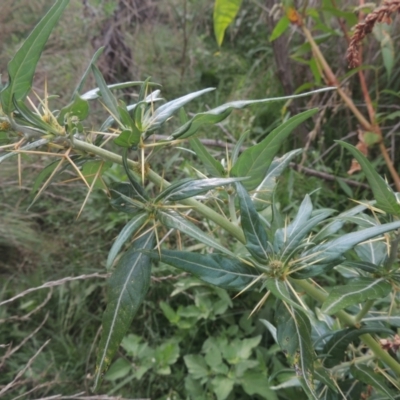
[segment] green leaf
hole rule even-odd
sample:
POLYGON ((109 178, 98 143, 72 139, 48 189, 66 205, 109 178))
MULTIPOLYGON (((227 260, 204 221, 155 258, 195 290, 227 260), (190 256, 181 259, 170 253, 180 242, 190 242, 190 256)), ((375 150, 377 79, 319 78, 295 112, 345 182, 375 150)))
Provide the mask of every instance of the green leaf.
POLYGON ((122 256, 108 282, 108 304, 103 316, 103 321, 102 325, 103 329, 99 346, 96 367, 93 391, 99 387, 101 380, 129 327, 147 292, 150 283, 151 267, 150 259, 148 255, 138 250, 141 249, 150 249, 154 247, 154 233, 152 232, 135 241, 131 249, 122 256))
POLYGON ((313 383, 314 367, 314 360, 315 356, 311 340, 311 325, 309 320, 303 312, 289 305, 280 304, 277 313, 277 334, 278 342, 282 349, 286 351, 290 362, 295 366, 297 376, 309 397, 313 399, 319 400, 315 392, 313 383))
POLYGON ((92 184, 97 174, 96 182, 94 184, 94 188, 105 189, 107 188, 104 182, 101 178, 102 174, 110 168, 112 164, 111 162, 105 162, 101 160, 91 160, 89 161, 85 161, 82 168, 82 173, 86 180, 89 185, 93 185, 92 184))
POLYGON ((208 376, 209 370, 209 369, 203 357, 199 355, 186 355, 183 357, 186 365, 192 378, 196 380, 204 378, 208 376))
POLYGON ((345 354, 350 343, 359 338, 361 335, 369 333, 377 334, 380 333, 385 333, 391 335, 394 333, 389 329, 377 327, 363 327, 359 329, 353 328, 349 328, 338 331, 333 334, 333 335, 325 345, 322 351, 322 355, 325 357, 324 362, 324 367, 331 368, 339 364, 345 358, 345 354))
POLYGON ((282 173, 287 167, 293 158, 295 157, 303 151, 302 149, 297 149, 288 153, 277 159, 273 160, 264 178, 261 182, 255 189, 254 194, 251 196, 255 207, 257 211, 262 211, 270 205, 277 180, 282 173))
POLYGON ((290 25, 290 20, 285 14, 278 22, 275 26, 270 36, 269 41, 271 42, 275 40, 281 36, 282 34, 286 32, 290 25))
POLYGON ((204 281, 213 285, 227 289, 242 290, 256 279, 258 275, 255 269, 237 259, 218 254, 202 254, 180 251, 162 250, 160 256, 157 252, 153 252, 149 255, 154 259, 158 259, 165 263, 193 274, 204 281))
POLYGON ((257 371, 251 370, 246 370, 240 380, 240 382, 244 390, 248 395, 252 396, 257 394, 268 400, 279 400, 276 394, 273 390, 269 388, 268 381, 267 377, 262 373, 257 371))
POLYGON ((118 210, 127 213, 136 213, 140 209, 145 209, 145 203, 143 200, 143 196, 128 183, 113 182, 109 187, 111 198, 110 202, 113 207, 118 210))
POLYGON ((297 303, 293 300, 289 290, 287 282, 284 281, 278 278, 271 278, 266 281, 266 286, 267 288, 274 296, 288 304, 302 311, 304 311, 302 307, 297 303))
MULTIPOLYGON (((118 119, 120 118, 117 101, 109 88, 106 83, 103 76, 100 71, 95 65, 91 65, 91 69, 93 73, 104 103, 108 110, 111 114, 114 119, 116 118, 118 119)), ((81 97, 86 99, 83 96, 81 97)))
POLYGON ((333 88, 324 88, 313 91, 290 96, 253 100, 244 100, 229 102, 209 111, 197 114, 180 128, 171 135, 169 139, 186 138, 191 136, 196 133, 201 126, 208 123, 214 124, 220 122, 224 119, 227 118, 234 109, 241 109, 254 104, 263 104, 268 102, 284 100, 288 100, 301 97, 308 96, 312 94, 335 89, 333 88))
POLYGON ((304 259, 307 264, 316 263, 316 262, 325 264, 338 261, 344 253, 352 248, 359 243, 363 242, 381 234, 400 228, 400 221, 389 223, 346 234, 341 237, 313 247, 302 254, 301 258, 304 259))
POLYGON ((191 146, 200 160, 204 163, 207 170, 212 176, 219 177, 223 177, 225 174, 224 168, 220 162, 211 156, 207 148, 201 143, 199 139, 195 138, 191 138, 189 142, 191 146))
POLYGON ((23 100, 31 89, 33 77, 35 72, 36 66, 46 43, 54 27, 58 21, 62 13, 68 4, 70 0, 58 0, 36 26, 29 36, 24 42, 8 65, 8 69, 9 81, 7 85, 1 92, 1 102, 4 113, 8 115, 14 110, 13 97, 17 100, 23 100))
POLYGON ((172 211, 158 211, 158 218, 161 223, 167 227, 171 229, 176 229, 181 232, 186 234, 202 243, 203 243, 222 252, 231 256, 235 255, 228 249, 221 245, 213 238, 206 234, 200 229, 176 212, 172 211))
POLYGON ((327 314, 333 314, 340 310, 348 307, 354 304, 362 303, 367 300, 372 300, 385 297, 391 293, 391 284, 386 281, 382 278, 378 279, 372 278, 360 278, 352 280, 348 285, 337 286, 332 289, 323 304, 321 311, 327 314))
POLYGON ((81 121, 85 119, 88 115, 89 111, 89 106, 87 101, 82 99, 77 93, 72 101, 72 102, 60 110, 60 112, 57 118, 58 123, 62 126, 67 122, 65 119, 68 115, 69 117, 73 116, 77 117, 81 121))
POLYGON ((123 358, 119 358, 113 363, 109 369, 104 377, 105 380, 110 381, 115 381, 119 379, 123 378, 126 376, 130 373, 132 369, 132 365, 127 360, 123 358))
POLYGON ((199 179, 187 178, 182 180, 175 182, 169 186, 162 192, 159 194, 155 200, 155 202, 162 200, 167 201, 177 201, 196 196, 203 193, 218 187, 229 185, 243 179, 239 178, 215 178, 199 179))
POLYGON ((214 32, 218 46, 221 46, 224 38, 225 32, 227 28, 234 20, 241 7, 242 0, 215 0, 214 7, 213 16, 214 28, 214 32))
POLYGON ((202 95, 211 91, 215 90, 215 88, 207 88, 186 95, 172 101, 168 102, 156 109, 149 119, 145 124, 148 130, 154 130, 158 128, 177 111, 186 104, 196 98, 202 95))
POLYGON ((106 269, 110 270, 117 255, 123 246, 130 237, 140 228, 141 228, 148 218, 148 214, 144 212, 145 213, 140 213, 134 216, 124 227, 120 232, 112 246, 109 252, 106 264, 106 269))
POLYGON ((359 380, 375 388, 379 392, 387 396, 388 399, 394 400, 393 393, 388 388, 386 379, 381 375, 378 374, 371 368, 361 364, 355 364, 350 367, 350 371, 354 378, 359 380))
POLYGON ((384 211, 394 215, 400 216, 400 205, 398 202, 395 194, 388 184, 382 179, 368 160, 359 150, 347 143, 340 141, 336 141, 341 145, 347 149, 360 164, 367 178, 372 190, 377 203, 376 206, 384 211))
POLYGON ((229 395, 233 389, 235 382, 234 380, 228 377, 220 375, 217 375, 213 380, 212 378, 211 385, 213 386, 213 390, 217 398, 217 400, 225 400, 229 395))
POLYGON ((249 195, 241 183, 237 182, 236 185, 236 190, 239 200, 241 219, 241 224, 246 240, 246 247, 253 257, 254 257, 259 261, 264 262, 268 260, 270 251, 267 234, 262 224, 258 214, 249 195))
POLYGON ((291 118, 272 131, 266 138, 256 145, 251 147, 243 152, 236 163, 231 170, 231 174, 234 176, 250 177, 243 184, 247 190, 253 190, 262 182, 270 165, 278 151, 282 143, 297 126, 313 115, 319 110, 314 109, 302 113, 296 116, 291 118))

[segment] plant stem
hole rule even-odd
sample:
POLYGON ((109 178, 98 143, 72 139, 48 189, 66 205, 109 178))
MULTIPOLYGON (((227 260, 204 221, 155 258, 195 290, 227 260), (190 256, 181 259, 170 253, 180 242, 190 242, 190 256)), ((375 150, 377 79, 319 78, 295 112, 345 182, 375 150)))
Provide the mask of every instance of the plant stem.
MULTIPOLYGON (((241 229, 232 223, 227 219, 207 206, 193 199, 186 199, 181 201, 183 204, 188 205, 204 216, 217 224, 231 234, 242 243, 246 242, 244 235, 241 229)), ((105 160, 122 165, 122 157, 112 152, 83 141, 74 138, 72 142, 72 146, 74 149, 94 154, 105 160)), ((151 182, 163 187, 167 187, 171 184, 152 170, 150 168, 146 175, 151 182)), ((136 169, 140 166, 138 163, 128 159, 127 162, 130 167, 136 169)))
POLYGON ((238 221, 236 213, 235 204, 235 195, 233 194, 229 194, 229 210, 231 221, 236 225, 238 225, 238 221))
POLYGON ((373 305, 374 304, 374 300, 367 300, 364 304, 362 308, 358 314, 354 317, 355 322, 358 323, 360 322, 362 318, 366 315, 373 305))
MULTIPOLYGON (((400 364, 393 358, 387 352, 381 348, 380 344, 369 334, 360 335, 361 340, 365 343, 374 354, 376 358, 380 360, 387 365, 400 377, 400 364)), ((291 279, 291 281, 302 288, 308 295, 321 302, 322 302, 326 299, 328 295, 321 290, 316 287, 308 281, 304 280, 299 280, 291 279)), ((336 317, 344 323, 349 326, 353 327, 357 327, 358 324, 355 320, 355 318, 344 311, 340 311, 335 313, 336 317)))

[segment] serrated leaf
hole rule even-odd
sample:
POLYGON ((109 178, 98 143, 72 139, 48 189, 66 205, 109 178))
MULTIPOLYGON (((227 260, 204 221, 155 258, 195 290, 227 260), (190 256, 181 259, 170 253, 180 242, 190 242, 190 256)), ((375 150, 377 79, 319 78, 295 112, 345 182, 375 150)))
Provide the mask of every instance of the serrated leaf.
POLYGON ((36 66, 45 45, 54 27, 58 21, 62 13, 68 4, 70 0, 58 0, 36 26, 29 36, 22 45, 8 64, 8 69, 9 81, 6 87, 2 90, 0 95, 3 112, 8 115, 14 110, 13 97, 17 100, 23 100, 31 89, 33 77, 35 72, 36 66))
POLYGON ((229 257, 224 255, 216 254, 202 254, 180 251, 176 251, 162 250, 160 256, 158 252, 151 252, 151 258, 158 259, 165 263, 193 274, 204 281, 213 285, 227 289, 241 290, 258 278, 258 274, 256 270, 236 258, 229 257))
POLYGON ((154 247, 154 233, 150 232, 135 241, 132 247, 122 256, 108 282, 108 304, 103 316, 103 329, 100 341, 96 365, 96 369, 94 381, 94 391, 98 388, 101 382, 102 376, 107 369, 130 325, 146 294, 150 283, 151 267, 150 259, 148 255, 140 251, 142 249, 150 249, 154 247))
POLYGON ((285 14, 278 22, 275 26, 270 36, 269 41, 271 42, 275 40, 281 36, 289 27, 290 25, 290 21, 289 19, 285 14))
POLYGON ((181 97, 172 101, 168 102, 156 109, 149 119, 145 124, 148 128, 148 130, 154 130, 158 128, 177 111, 186 104, 196 98, 202 95, 211 91, 215 90, 215 88, 205 88, 207 89, 200 90, 181 97))
POLYGON ((161 223, 167 227, 171 229, 176 229, 181 232, 186 234, 202 243, 203 243, 224 253, 231 256, 235 256, 230 250, 219 244, 216 240, 205 233, 200 229, 176 212, 172 211, 158 211, 158 218, 161 223))
POLYGON ((246 247, 253 257, 260 261, 264 262, 268 260, 270 250, 268 240, 267 234, 262 224, 258 214, 249 195, 244 187, 241 183, 237 182, 236 185, 236 190, 239 201, 241 220, 241 224, 246 240, 246 247))
POLYGON ((241 7, 242 0, 215 0, 213 14, 214 32, 218 46, 220 47, 223 41, 225 32, 227 28, 234 20, 241 7))
POLYGON ((313 384, 314 370, 314 362, 315 356, 311 341, 311 327, 310 322, 306 315, 302 311, 298 310, 290 305, 287 305, 287 309, 282 303, 277 310, 277 334, 278 342, 282 349, 287 352, 290 362, 295 365, 296 374, 308 396, 313 399, 318 400, 313 384))
POLYGON ((395 194, 388 184, 382 179, 368 160, 359 150, 347 143, 340 141, 336 141, 341 145, 348 150, 359 163, 363 170, 370 185, 377 203, 376 206, 384 211, 394 215, 400 216, 400 205, 398 202, 395 194))
POLYGON ((267 377, 261 372, 254 370, 246 370, 240 380, 243 389, 248 395, 252 396, 257 394, 268 400, 278 400, 277 394, 269 387, 269 383, 267 377))
POLYGON ((211 385, 213 386, 213 390, 217 398, 217 400, 224 400, 228 397, 232 390, 235 383, 235 380, 226 376, 221 375, 217 375, 214 379, 211 380, 211 385))
POLYGON ((145 213, 140 213, 134 216, 124 227, 120 232, 113 244, 109 252, 106 264, 106 269, 110 270, 117 255, 123 246, 129 238, 133 236, 136 231, 145 223, 148 217, 148 214, 144 212, 145 213))
POLYGON ((208 374, 209 369, 203 357, 199 355, 186 355, 183 357, 186 365, 192 378, 196 380, 201 379, 209 375, 208 374))
POLYGON ((324 362, 324 367, 331 368, 339 364, 344 359, 345 355, 347 349, 349 344, 360 337, 361 335, 369 333, 377 334, 380 333, 393 334, 393 332, 389 329, 377 327, 363 327, 358 329, 356 328, 349 328, 338 331, 337 330, 334 334, 329 340, 324 347, 321 354, 325 357, 324 362))
POLYGON ((243 184, 247 190, 253 190, 259 185, 264 178, 269 167, 283 142, 295 128, 318 111, 316 108, 312 110, 306 111, 296 116, 291 118, 272 131, 266 138, 256 145, 249 148, 243 152, 236 163, 231 170, 231 174, 234 176, 250 177, 243 184))
POLYGON ((352 280, 348 285, 337 286, 332 289, 323 304, 321 311, 327 314, 333 314, 340 310, 348 307, 354 304, 361 303, 367 300, 372 300, 385 297, 391 293, 391 284, 382 278, 378 279, 370 278, 360 278, 352 280))
POLYGON ((347 251, 359 243, 370 239, 374 237, 390 231, 395 230, 400 228, 400 221, 389 223, 346 234, 338 238, 316 246, 302 254, 302 258, 309 264, 315 262, 327 264, 340 260, 341 256, 347 251))
POLYGON ((261 211, 270 205, 272 198, 274 189, 276 185, 277 180, 282 173, 287 167, 292 159, 302 152, 302 149, 297 149, 288 153, 277 159, 273 160, 264 178, 259 185, 255 188, 254 193, 251 197, 253 201, 255 207, 257 211, 261 211))
POLYGON ((182 200, 188 198, 193 197, 218 187, 229 185, 243 179, 239 178, 214 178, 200 179, 186 178, 176 182, 167 187, 164 191, 160 193, 154 201, 157 202, 161 200, 175 201, 182 200))
POLYGON ((224 168, 220 162, 211 156, 207 148, 201 143, 199 139, 195 138, 191 138, 189 142, 191 147, 199 158, 204 164, 207 170, 212 176, 219 177, 223 177, 225 174, 224 168))
POLYGON ((371 368, 361 364, 355 364, 350 367, 350 371, 354 378, 374 387, 377 391, 386 395, 388 399, 394 400, 393 394, 392 394, 387 385, 386 379, 382 376, 378 374, 371 368))

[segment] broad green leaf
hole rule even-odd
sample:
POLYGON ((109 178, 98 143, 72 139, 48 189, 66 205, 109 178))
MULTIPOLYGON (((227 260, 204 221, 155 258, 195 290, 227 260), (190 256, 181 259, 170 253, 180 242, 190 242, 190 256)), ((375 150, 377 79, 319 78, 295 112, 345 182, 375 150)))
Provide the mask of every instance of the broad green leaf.
POLYGON ((234 176, 250 177, 243 184, 247 190, 253 190, 261 183, 265 176, 267 171, 284 140, 286 139, 295 128, 318 111, 317 109, 311 109, 313 110, 306 111, 296 116, 291 118, 272 131, 266 138, 256 145, 249 148, 242 153, 237 162, 232 168, 231 173, 234 176))
POLYGON ((176 212, 172 211, 158 211, 158 218, 161 223, 167 227, 171 229, 176 229, 181 232, 186 234, 202 243, 203 243, 222 252, 231 256, 235 256, 230 250, 219 244, 216 240, 205 233, 203 231, 176 212))
POLYGON ((110 381, 115 381, 119 379, 123 378, 127 375, 132 371, 132 365, 130 362, 123 358, 119 358, 113 363, 107 372, 104 377, 105 380, 110 381))
POLYGON ((200 141, 200 140, 196 138, 192 138, 189 142, 191 147, 199 158, 204 164, 207 170, 212 176, 219 177, 223 177, 225 174, 224 168, 220 162, 210 155, 208 150, 200 141))
POLYGON ((220 122, 224 119, 227 118, 234 109, 241 109, 254 104, 263 104, 268 102, 293 99, 295 98, 308 96, 312 94, 335 89, 333 88, 329 87, 305 93, 290 96, 253 100, 244 100, 229 102, 209 111, 197 114, 180 128, 171 135, 169 139, 186 138, 191 136, 196 133, 201 126, 208 123, 214 124, 220 122))
POLYGON ((288 284, 284 281, 278 278, 269 278, 266 282, 266 286, 269 291, 276 297, 281 300, 295 308, 300 309, 298 310, 305 311, 298 303, 293 300, 288 287, 288 284))
POLYGON ((201 379, 207 377, 209 373, 209 369, 203 357, 199 355, 186 355, 183 357, 185 363, 192 378, 196 380, 201 379))
MULTIPOLYGON (((31 150, 42 146, 48 143, 49 141, 49 139, 39 139, 39 140, 27 144, 19 148, 22 150, 31 150)), ((19 153, 12 151, 11 151, 0 157, 0 163, 5 160, 9 158, 18 154, 20 154, 19 153)))
MULTIPOLYGON (((103 76, 100 71, 95 65, 91 65, 91 69, 93 73, 105 106, 109 111, 114 119, 116 118, 120 119, 117 101, 113 94, 112 94, 110 89, 107 85, 105 81, 103 76)), ((86 100, 83 96, 81 97, 86 100)))
POLYGON ((373 368, 368 367, 365 365, 359 364, 355 364, 350 367, 350 371, 354 378, 359 380, 373 387, 380 393, 385 394, 389 400, 394 400, 393 393, 389 389, 387 385, 387 380, 383 376, 376 373, 373 368))
POLYGON ((281 36, 289 27, 290 25, 290 21, 289 19, 285 14, 278 22, 275 26, 270 36, 269 41, 271 42, 275 40, 281 36))
POLYGON ((181 97, 172 101, 168 102, 156 109, 149 119, 149 120, 144 123, 147 127, 148 130, 154 130, 158 128, 167 120, 177 111, 186 104, 198 97, 202 95, 211 91, 215 90, 215 88, 205 88, 207 89, 200 90, 181 97))
POLYGON ((224 400, 228 397, 232 390, 235 383, 235 380, 226 376, 221 375, 217 375, 216 377, 212 379, 211 384, 213 386, 213 390, 217 398, 217 400, 224 400))
POLYGON ((105 162, 101 160, 89 160, 91 161, 86 161, 83 165, 82 169, 82 173, 86 180, 89 185, 91 185, 96 177, 96 181, 94 184, 94 188, 107 189, 107 188, 104 182, 101 178, 102 174, 110 168, 112 164, 111 162, 105 162))
POLYGON ((391 293, 391 284, 386 281, 382 278, 378 279, 372 278, 359 278, 353 280, 347 285, 337 286, 332 289, 323 304, 321 311, 327 314, 333 314, 340 310, 348 307, 354 304, 362 303, 367 300, 372 300, 385 297, 391 293))
POLYGON ((262 224, 258 214, 249 195, 241 183, 237 182, 236 185, 236 190, 239 201, 241 220, 241 224, 246 240, 246 247, 253 257, 255 257, 258 261, 265 262, 268 260, 270 251, 267 234, 262 224))
POLYGON ((106 264, 106 269, 110 270, 117 255, 123 246, 130 237, 140 228, 141 228, 148 218, 148 213, 143 212, 134 216, 124 227, 120 232, 113 244, 109 252, 106 264))
POLYGON ((36 26, 29 36, 24 42, 8 65, 8 69, 9 81, 6 87, 2 91, 0 95, 3 112, 8 115, 14 110, 13 97, 17 100, 23 100, 31 89, 33 77, 35 72, 36 66, 46 43, 54 27, 58 21, 62 13, 68 4, 70 0, 58 0, 36 26))
POLYGON ((357 245, 354 249, 357 254, 361 260, 376 266, 382 265, 387 260, 389 251, 388 245, 387 243, 374 241, 371 240, 361 244, 357 245))
POLYGON ((77 93, 72 101, 72 102, 60 110, 60 112, 57 118, 58 123, 62 126, 67 122, 65 119, 67 116, 72 117, 72 116, 76 117, 81 121, 85 119, 88 115, 89 111, 89 106, 87 101, 82 99, 77 93))
POLYGON ((145 209, 145 204, 143 200, 143 196, 134 189, 131 184, 127 183, 113 182, 109 187, 111 198, 110 202, 113 207, 120 211, 127 213, 136 213, 140 209, 145 209))
POLYGON ((162 250, 160 256, 157 251, 150 254, 153 259, 159 259, 165 263, 193 274, 204 281, 213 285, 227 289, 241 290, 254 281, 258 276, 257 271, 253 268, 242 262, 236 258, 229 257, 224 255, 216 254, 202 254, 180 251, 176 251, 162 250))
POLYGON ((302 152, 302 149, 297 149, 292 151, 277 159, 273 160, 264 178, 261 182, 255 189, 253 194, 251 197, 253 201, 255 207, 257 211, 262 211, 270 205, 272 198, 273 192, 276 186, 277 180, 282 173, 287 167, 293 158, 302 152))
POLYGON ((310 322, 306 315, 301 311, 289 305, 280 304, 277 313, 277 334, 278 342, 282 349, 287 352, 290 363, 295 366, 296 374, 308 396, 313 399, 318 400, 313 384, 314 370, 314 362, 315 356, 311 341, 311 327, 310 322))
POLYGON ((367 178, 372 190, 377 203, 376 206, 384 211, 394 215, 400 216, 400 205, 398 202, 395 194, 388 184, 382 179, 368 160, 360 151, 350 144, 340 141, 337 142, 347 149, 360 164, 367 178))
POLYGON ((363 327, 358 329, 356 328, 349 328, 338 331, 336 331, 326 344, 322 351, 322 355, 325 357, 324 362, 324 367, 331 368, 339 364, 343 361, 349 344, 360 337, 361 335, 369 333, 377 334, 380 333, 385 333, 391 335, 394 333, 389 329, 377 327, 363 327))
POLYGON ((400 228, 400 221, 389 223, 346 234, 338 238, 316 246, 302 254, 302 257, 307 264, 314 263, 330 263, 339 260, 344 253, 352 248, 359 243, 363 242, 381 234, 400 228))
POLYGON ((244 372, 244 373, 239 382, 241 383, 243 389, 248 395, 252 396, 257 394, 268 400, 278 400, 277 394, 269 387, 269 383, 267 377, 262 373, 258 371, 254 370, 248 370, 244 372))
POLYGON ((125 129, 120 133, 118 137, 114 139, 114 143, 118 146, 125 148, 130 148, 137 145, 140 141, 141 134, 136 128, 135 131, 134 131, 130 129, 125 129))
POLYGON ((225 32, 227 28, 234 20, 241 7, 242 0, 215 0, 214 7, 213 16, 214 28, 214 32, 218 46, 221 46, 224 38, 225 32))
POLYGON ((229 185, 243 179, 233 178, 216 178, 200 179, 186 178, 172 184, 157 196, 155 202, 162 200, 175 201, 182 200, 191 197, 193 197, 218 187, 229 185))
POLYGON ((148 255, 140 251, 142 249, 150 249, 154 247, 154 233, 150 232, 139 239, 135 241, 134 245, 122 256, 108 282, 108 304, 103 316, 103 320, 102 325, 103 329, 99 346, 96 367, 93 391, 99 387, 103 375, 109 365, 129 327, 147 292, 150 283, 151 267, 150 259, 148 255))

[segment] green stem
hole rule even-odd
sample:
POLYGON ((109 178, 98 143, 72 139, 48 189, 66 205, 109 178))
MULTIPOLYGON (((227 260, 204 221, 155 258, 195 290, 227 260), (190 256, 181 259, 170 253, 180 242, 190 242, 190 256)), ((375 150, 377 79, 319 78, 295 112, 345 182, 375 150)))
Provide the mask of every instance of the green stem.
POLYGON ((360 311, 355 317, 354 319, 356 323, 359 323, 362 319, 368 312, 373 305, 374 304, 374 300, 367 300, 360 311))
MULTIPOLYGON (((241 229, 232 223, 227 219, 213 210, 209 207, 193 199, 186 199, 181 201, 182 203, 191 207, 207 218, 211 220, 231 234, 242 243, 246 242, 244 235, 241 229)), ((74 149, 94 154, 105 160, 122 165, 122 157, 114 153, 86 142, 74 138, 72 144, 74 149)), ((152 182, 163 187, 167 187, 171 184, 151 169, 147 173, 147 178, 152 182)), ((140 166, 138 163, 128 159, 128 164, 131 168, 136 169, 140 166)))
POLYGON ((231 194, 229 194, 229 210, 231 221, 236 225, 238 225, 238 221, 236 213, 235 202, 235 195, 231 194))
MULTIPOLYGON (((400 377, 400 364, 385 351, 381 347, 379 343, 369 334, 364 334, 360 335, 360 339, 365 343, 374 354, 376 358, 380 360, 388 366, 400 377)), ((302 288, 307 294, 320 302, 322 302, 327 298, 328 294, 319 289, 309 282, 305 280, 297 280, 291 279, 291 281, 302 288)), ((338 319, 347 325, 353 327, 359 327, 357 322, 354 317, 343 311, 340 311, 335 314, 338 319)))

